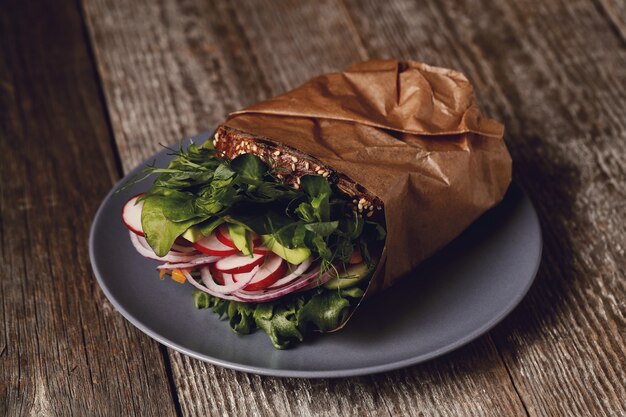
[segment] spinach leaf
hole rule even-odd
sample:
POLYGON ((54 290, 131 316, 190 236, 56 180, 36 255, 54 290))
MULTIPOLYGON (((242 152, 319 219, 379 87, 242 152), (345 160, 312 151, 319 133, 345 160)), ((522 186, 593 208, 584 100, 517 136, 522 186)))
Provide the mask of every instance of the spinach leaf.
POLYGON ((207 217, 196 217, 180 222, 173 222, 166 214, 167 208, 170 203, 168 198, 157 195, 149 195, 145 198, 141 218, 142 226, 147 242, 158 256, 165 256, 169 251, 176 238, 183 233, 190 227, 195 224, 202 222, 207 217))
POLYGON ((242 177, 246 179, 250 179, 260 181, 267 171, 267 167, 260 159, 260 158, 252 154, 242 154, 233 159, 230 163, 231 168, 242 177))

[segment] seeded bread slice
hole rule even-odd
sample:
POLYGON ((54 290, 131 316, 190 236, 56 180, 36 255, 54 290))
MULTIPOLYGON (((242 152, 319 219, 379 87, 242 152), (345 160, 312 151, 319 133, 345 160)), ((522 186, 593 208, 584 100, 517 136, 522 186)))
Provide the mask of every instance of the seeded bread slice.
POLYGON ((317 174, 328 178, 329 182, 336 185, 338 189, 351 199, 354 210, 358 213, 367 217, 378 216, 382 213, 383 205, 382 201, 374 195, 345 175, 336 171, 328 165, 291 147, 286 146, 268 138, 251 135, 236 129, 225 126, 219 126, 212 139, 219 156, 228 159, 232 159, 241 154, 248 153, 257 155, 277 172, 277 177, 286 184, 290 184, 295 188, 299 188, 301 176, 309 174, 317 174))

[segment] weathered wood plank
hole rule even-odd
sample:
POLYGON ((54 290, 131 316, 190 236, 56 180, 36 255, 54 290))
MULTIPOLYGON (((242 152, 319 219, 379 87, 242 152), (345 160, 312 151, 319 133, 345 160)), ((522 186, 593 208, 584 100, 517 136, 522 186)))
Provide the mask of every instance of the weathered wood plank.
POLYGON ((599 3, 603 11, 612 23, 615 29, 620 35, 623 41, 626 42, 626 2, 618 0, 597 0, 599 3))
POLYGON ((492 114, 506 121, 508 142, 514 157, 516 177, 524 185, 538 207, 545 232, 545 257, 537 282, 521 307, 494 332, 496 344, 504 358, 530 415, 624 415, 626 411, 626 306, 625 254, 626 240, 626 86, 626 50, 622 41, 599 10, 591 2, 579 1, 557 2, 525 1, 498 3, 471 0, 442 4, 434 0, 421 3, 400 0, 389 3, 350 1, 348 9, 367 51, 375 55, 411 57, 461 69, 479 86, 480 101, 492 114))
MULTIPOLYGON (((309 5, 261 1, 237 3, 222 1, 211 4, 195 0, 127 3, 110 0, 86 0, 85 4, 116 137, 125 168, 129 168, 153 152, 158 142, 168 143, 177 138, 215 126, 229 111, 287 89, 320 72, 342 68, 365 57, 356 32, 337 3, 325 1, 309 5)), ((172 366, 183 413, 192 415, 215 414, 225 412, 247 415, 263 414, 268 415, 395 415, 403 412, 446 415, 522 415, 524 411, 492 342, 487 336, 461 352, 423 366, 382 376, 336 381, 301 381, 252 376, 212 367, 171 351, 172 366)))
POLYGON ((90 222, 99 203, 118 176, 92 61, 89 55, 79 8, 71 2, 5 1, 0 3, 0 385, 0 415, 8 416, 172 414, 174 409, 158 344, 145 337, 114 312, 99 289, 89 267, 87 239, 90 222))

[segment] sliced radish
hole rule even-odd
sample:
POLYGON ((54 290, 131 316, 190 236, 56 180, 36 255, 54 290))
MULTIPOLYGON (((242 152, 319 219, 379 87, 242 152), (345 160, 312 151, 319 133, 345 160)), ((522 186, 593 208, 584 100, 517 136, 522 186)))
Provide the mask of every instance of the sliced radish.
POLYGON ((312 262, 312 258, 308 258, 297 266, 292 272, 285 276, 281 278, 269 286, 268 289, 275 289, 280 288, 290 283, 295 280, 303 274, 304 274, 311 264, 312 262))
POLYGON ((197 258, 197 255, 189 255, 173 252, 171 251, 163 257, 156 255, 145 239, 131 231, 129 233, 131 242, 137 251, 144 257, 160 261, 175 263, 189 262, 197 258))
MULTIPOLYGON (((230 281, 226 282, 226 277, 224 277, 225 285, 219 285, 215 280, 211 273, 209 268, 205 267, 200 270, 202 280, 207 289, 213 292, 218 294, 227 295, 231 293, 235 292, 241 289, 247 285, 252 279, 254 275, 258 270, 258 266, 254 267, 250 274, 246 274, 246 278, 238 282, 230 281)), ((221 295, 216 296, 221 297, 221 295)))
POLYGON ((262 263, 264 259, 264 255, 258 254, 253 254, 252 256, 248 256, 241 254, 234 254, 223 258, 216 262, 215 267, 220 271, 233 274, 238 274, 251 271, 256 266, 262 263))
POLYGON ((219 241, 215 233, 210 235, 192 244, 198 250, 209 255, 218 256, 229 256, 234 254, 238 251, 236 248, 232 248, 226 245, 219 241))
MULTIPOLYGON (((189 272, 184 270, 182 271, 187 280, 187 281, 199 290, 219 298, 229 300, 233 300, 238 301, 238 299, 232 296, 217 292, 216 292, 197 282, 189 272)), ((203 281, 204 283, 204 278, 203 281)))
POLYGON ((142 193, 133 197, 126 202, 122 210, 122 217, 123 221, 127 228, 136 234, 143 237, 144 235, 141 222, 141 217, 143 206, 143 201, 137 202, 138 199, 146 193, 142 193))
POLYGON ((253 253, 258 254, 265 255, 272 251, 268 248, 264 246, 255 246, 253 249, 253 253))
POLYGON ((225 284, 224 274, 220 271, 216 269, 214 264, 210 264, 212 265, 209 265, 209 270, 213 278, 218 284, 223 285, 225 284))
MULTIPOLYGON (((217 228, 215 234, 219 241, 225 245, 231 248, 238 249, 231 238, 229 233, 228 226, 222 225, 217 228)), ((253 233, 252 236, 252 240, 253 246, 260 245, 261 241, 261 237, 253 233)), ((266 249, 259 249, 259 252, 257 252, 257 248, 255 247, 254 250, 255 253, 266 253, 269 252, 269 249, 265 250, 266 249)), ((245 233, 250 233, 249 231, 245 233)))
POLYGON ((223 226, 220 226, 216 229, 215 234, 218 240, 223 244, 231 248, 236 249, 238 249, 237 248, 233 241, 231 240, 230 235, 228 229, 226 225, 221 225, 223 226))
MULTIPOLYGON (((264 264, 259 269, 250 282, 244 289, 247 291, 256 291, 264 289, 270 286, 283 276, 286 269, 286 263, 283 259, 276 255, 268 257, 264 264)), ((240 274, 237 274, 232 277, 236 281, 240 281, 242 278, 240 274)))
POLYGON ((333 277, 332 273, 327 272, 320 274, 319 268, 314 271, 300 277, 291 283, 281 288, 275 289, 267 289, 259 291, 248 291, 242 290, 232 293, 239 301, 246 302, 253 302, 258 303, 271 301, 291 293, 297 291, 314 283, 318 286, 323 284, 333 277))

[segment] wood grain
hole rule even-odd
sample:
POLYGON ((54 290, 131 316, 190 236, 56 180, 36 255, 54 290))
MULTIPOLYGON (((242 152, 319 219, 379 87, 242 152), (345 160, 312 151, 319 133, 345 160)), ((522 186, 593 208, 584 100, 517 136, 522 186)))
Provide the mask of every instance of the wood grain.
POLYGON ((395 1, 384 7, 373 1, 365 5, 361 2, 349 2, 349 12, 368 52, 383 56, 411 57, 461 69, 479 86, 480 101, 490 113, 507 122, 507 137, 515 162, 515 177, 523 184, 538 208, 545 235, 545 254, 538 280, 524 303, 493 333, 496 345, 503 357, 530 415, 626 415, 625 271, 626 223, 626 73, 626 52, 622 40, 595 6, 585 1, 553 2, 521 1, 507 4, 478 1, 450 2, 444 7, 434 0, 419 5, 409 1, 395 1))
MULTIPOLYGON (((135 2, 131 5, 117 1, 89 0, 85 4, 119 149, 126 169, 151 154, 159 141, 169 143, 176 138, 215 126, 229 111, 293 87, 320 72, 341 68, 365 57, 357 34, 338 4, 330 1, 319 2, 314 6, 266 1, 246 2, 235 6, 228 2, 207 3, 193 0, 180 2, 135 2), (145 47, 141 38, 158 40, 166 31, 168 39, 156 42, 163 47, 145 47), (139 20, 143 36, 137 37, 132 23, 139 20), (142 114, 141 121, 129 115, 142 114)), ((171 351, 172 368, 183 413, 187 415, 215 414, 225 412, 247 415, 394 415, 403 410, 418 413, 448 415, 522 415, 524 411, 501 360, 487 336, 460 354, 405 371, 377 377, 334 381, 287 380, 246 375, 204 364, 171 351)))
POLYGON ((173 414, 174 408, 158 344, 143 336, 114 311, 99 289, 90 270, 87 249, 88 228, 98 204, 119 175, 111 149, 110 138, 78 7, 70 2, 6 1, 0 3, 0 363, 0 416, 80 416, 144 414, 149 415, 173 414))
POLYGON ((463 70, 474 82, 481 105, 489 115, 505 121, 517 178, 538 206, 545 234, 545 256, 537 282, 522 306, 491 334, 455 353, 427 364, 384 375, 335 381, 307 381, 250 376, 207 365, 170 351, 171 365, 183 414, 346 415, 524 415, 620 415, 626 413, 624 328, 626 209, 625 49, 618 22, 625 14, 605 8, 620 2, 551 1, 489 2, 480 0, 450 1, 324 1, 311 5, 287 1, 215 2, 211 4, 197 0, 120 2, 113 0, 84 0, 117 144, 126 170, 167 142, 214 126, 229 111, 287 89, 320 72, 341 68, 367 56, 410 58, 463 70))

